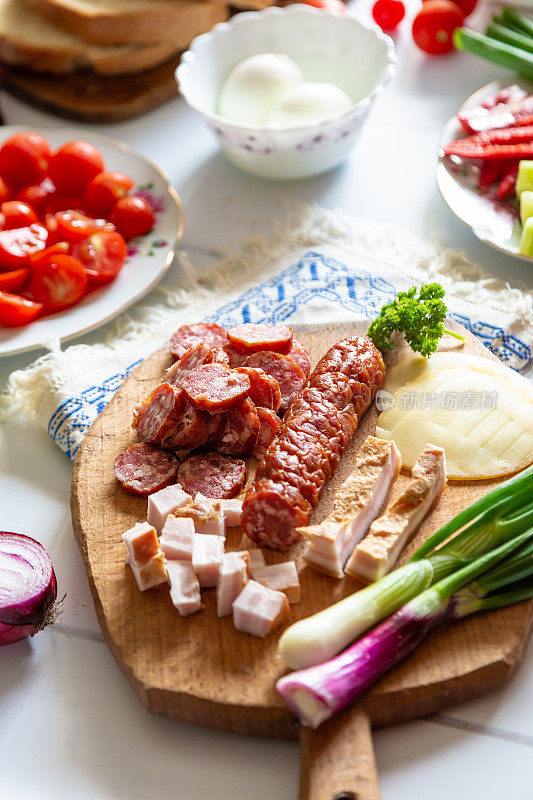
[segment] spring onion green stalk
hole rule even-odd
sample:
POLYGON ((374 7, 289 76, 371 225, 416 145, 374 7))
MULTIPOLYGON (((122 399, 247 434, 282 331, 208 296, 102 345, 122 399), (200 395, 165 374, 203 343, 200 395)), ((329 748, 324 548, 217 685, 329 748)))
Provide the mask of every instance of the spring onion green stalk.
POLYGON ((533 37, 533 22, 513 9, 508 7, 502 9, 501 14, 503 20, 520 29, 526 34, 533 37))
POLYGON ((423 545, 408 564, 395 570, 374 583, 310 617, 296 622, 283 633, 279 641, 279 653, 290 668, 299 669, 318 664, 336 655, 372 627, 433 584, 496 547, 512 539, 533 525, 533 466, 503 484, 459 514, 429 539, 430 546, 423 545), (434 548, 469 523, 471 524, 434 552, 434 548), (417 557, 422 550, 423 557, 417 557))
POLYGON ((499 25, 508 29, 509 30, 526 35, 522 29, 515 25, 509 22, 509 21, 498 15, 494 15, 492 18, 492 23, 499 25))
POLYGON ((453 38, 454 44, 456 48, 470 53, 512 70, 529 79, 533 79, 533 54, 523 51, 516 47, 496 40, 466 28, 458 28, 454 31, 453 38))
MULTIPOLYGON (((303 724, 315 728, 358 697, 381 676, 409 654, 437 628, 480 610, 499 607, 533 597, 533 581, 528 585, 483 599, 468 591, 468 584, 525 544, 533 542, 533 527, 530 530, 475 560, 452 575, 443 579, 411 600, 376 628, 339 655, 326 662, 285 676, 278 680, 276 688, 303 724)), ((497 584, 493 577, 492 583, 497 584)))
POLYGON ((502 26, 494 22, 487 27, 486 35, 492 38, 508 44, 528 52, 533 53, 533 38, 511 29, 506 26, 502 26))
POLYGON ((509 584, 533 577, 533 542, 529 542, 524 545, 507 559, 497 565, 489 571, 483 574, 475 581, 470 584, 469 591, 478 597, 484 597, 491 592, 509 584))

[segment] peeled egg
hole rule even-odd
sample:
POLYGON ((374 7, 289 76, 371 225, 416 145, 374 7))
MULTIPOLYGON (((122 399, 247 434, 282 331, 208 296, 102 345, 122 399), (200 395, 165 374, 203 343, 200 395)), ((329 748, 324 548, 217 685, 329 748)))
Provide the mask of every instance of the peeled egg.
POLYGON ((353 107, 353 103, 345 92, 334 84, 317 82, 302 82, 287 89, 279 98, 268 118, 268 125, 279 127, 290 127, 312 122, 319 122, 331 116, 345 112, 353 107))
POLYGON ((246 58, 232 69, 225 81, 220 92, 218 104, 218 113, 227 119, 237 122, 261 125, 266 124, 271 110, 285 91, 303 80, 302 72, 296 63, 287 56, 281 54, 263 53, 246 58))

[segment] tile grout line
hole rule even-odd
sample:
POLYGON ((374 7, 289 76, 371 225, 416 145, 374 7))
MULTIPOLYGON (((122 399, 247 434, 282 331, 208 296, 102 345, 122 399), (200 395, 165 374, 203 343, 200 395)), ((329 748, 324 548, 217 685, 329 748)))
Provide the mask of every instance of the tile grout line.
POLYGON ((460 719, 443 713, 437 713, 425 718, 428 721, 436 724, 467 731, 518 744, 533 747, 533 736, 526 734, 512 732, 501 728, 460 719))

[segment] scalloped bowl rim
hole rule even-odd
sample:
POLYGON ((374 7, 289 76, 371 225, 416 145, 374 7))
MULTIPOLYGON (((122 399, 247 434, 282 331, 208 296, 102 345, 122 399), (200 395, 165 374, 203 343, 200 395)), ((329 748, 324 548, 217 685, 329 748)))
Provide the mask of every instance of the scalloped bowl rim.
POLYGON ((367 21, 363 21, 351 14, 340 14, 313 8, 302 3, 298 3, 284 8, 273 7, 258 11, 248 11, 239 13, 226 22, 216 24, 212 30, 193 39, 189 48, 182 56, 180 63, 174 72, 180 93, 190 107, 212 122, 225 127, 254 133, 263 132, 272 134, 304 132, 325 124, 331 124, 350 119, 356 111, 360 111, 373 102, 392 79, 396 71, 397 57, 392 39, 381 31, 379 27, 367 21), (224 32, 254 19, 281 15, 285 14, 320 16, 326 16, 350 21, 374 34, 377 41, 382 41, 386 48, 386 61, 384 65, 385 75, 369 94, 353 104, 349 110, 317 120, 290 127, 259 125, 236 122, 202 108, 191 98, 191 94, 183 85, 182 75, 188 69, 194 69, 194 62, 196 58, 195 47, 197 42, 213 37, 215 31, 224 32))

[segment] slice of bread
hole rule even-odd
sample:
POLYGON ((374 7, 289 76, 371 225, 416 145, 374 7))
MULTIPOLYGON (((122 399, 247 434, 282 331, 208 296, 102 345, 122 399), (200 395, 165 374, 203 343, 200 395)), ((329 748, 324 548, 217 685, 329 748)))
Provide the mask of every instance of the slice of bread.
MULTIPOLYGON (((71 32, 91 43, 111 45, 152 41, 173 41, 176 50, 185 50, 194 37, 211 29, 213 25, 229 18, 225 0, 29 0, 31 6, 54 24, 71 32)), ((263 2, 266 0, 250 0, 250 2, 263 2)))

